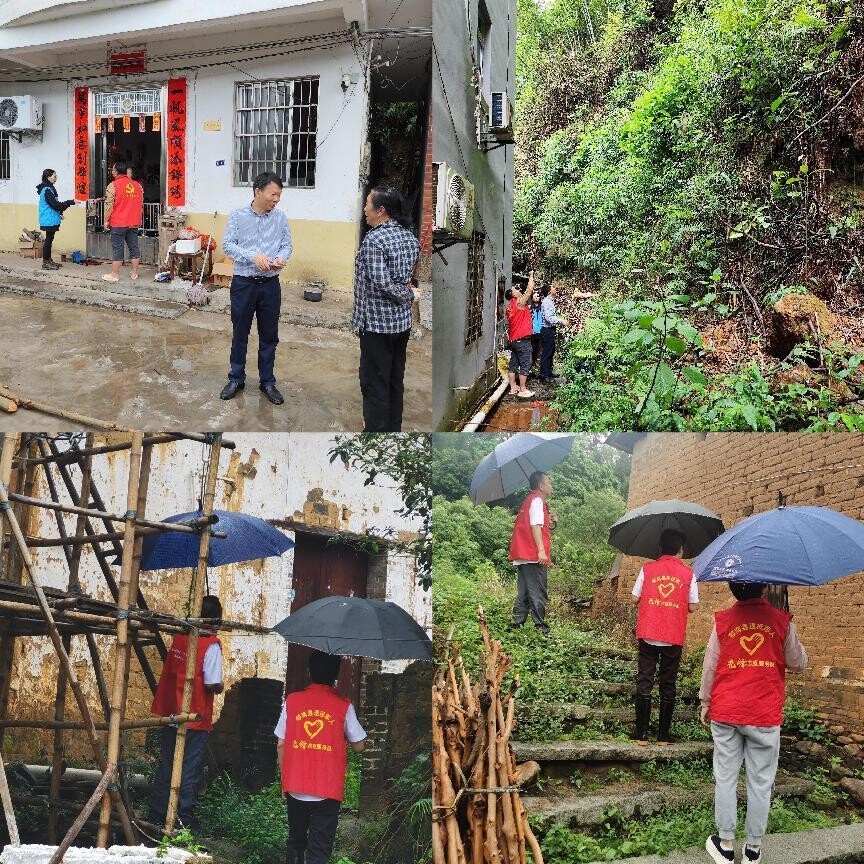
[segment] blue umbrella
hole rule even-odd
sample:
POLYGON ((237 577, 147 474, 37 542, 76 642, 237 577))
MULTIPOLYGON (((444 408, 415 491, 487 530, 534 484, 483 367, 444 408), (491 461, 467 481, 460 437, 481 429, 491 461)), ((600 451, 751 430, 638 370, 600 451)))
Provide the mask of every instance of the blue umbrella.
POLYGON ((810 506, 785 506, 746 518, 727 530, 711 543, 692 563, 698 581, 730 581, 809 586, 819 585, 864 570, 864 524, 830 508, 810 506))
POLYGON ((501 499, 528 485, 530 475, 536 471, 546 472, 565 459, 570 453, 574 438, 571 433, 518 433, 499 444, 479 464, 474 474, 469 493, 473 503, 480 504, 501 499))
MULTIPOLYGON (((218 566, 280 555, 294 546, 294 542, 264 520, 247 514, 217 510, 213 513, 218 516, 218 529, 228 534, 226 538, 211 537, 207 566, 218 566)), ((197 565, 199 550, 199 534, 172 532, 144 535, 142 548, 141 571, 175 568, 191 568, 197 565)), ((173 515, 163 520, 170 523, 188 521, 203 516, 201 511, 173 515)))

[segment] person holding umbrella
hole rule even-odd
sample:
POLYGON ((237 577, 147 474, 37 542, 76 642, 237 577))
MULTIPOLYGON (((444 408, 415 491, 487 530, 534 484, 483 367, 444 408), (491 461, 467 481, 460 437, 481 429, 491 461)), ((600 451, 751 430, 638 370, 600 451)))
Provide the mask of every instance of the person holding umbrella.
POLYGON ((548 568, 551 558, 551 529, 557 518, 550 511, 547 503, 552 493, 552 484, 548 474, 535 470, 528 479, 531 491, 522 504, 516 518, 510 546, 510 560, 517 569, 517 593, 513 608, 513 627, 522 627, 530 613, 539 632, 545 636, 549 636, 549 629, 545 622, 545 613, 548 600, 548 568))
MULTIPOLYGON (((223 690, 223 679, 221 643, 214 632, 202 630, 197 641, 195 673, 190 711, 201 715, 200 721, 188 723, 178 807, 178 815, 184 826, 195 826, 194 810, 205 768, 208 738, 213 726, 213 698, 223 690)), ((150 712, 157 716, 167 717, 181 712, 186 669, 188 635, 175 635, 165 660, 150 712)), ((155 775, 152 790, 148 801, 151 819, 155 824, 164 825, 167 813, 177 731, 177 725, 168 725, 162 731, 160 762, 155 775)), ((219 620, 222 616, 222 608, 218 597, 208 595, 203 598, 200 617, 219 620)))
POLYGON ((660 556, 640 570, 632 592, 632 603, 638 607, 636 634, 638 642, 638 671, 636 685, 635 708, 636 722, 634 740, 641 745, 646 745, 651 713, 651 694, 658 663, 660 700, 657 744, 666 745, 672 742, 671 727, 677 695, 676 681, 686 634, 688 615, 697 609, 698 591, 692 570, 682 560, 686 539, 682 533, 674 529, 664 529, 660 535, 660 556))
POLYGON ((717 864, 734 861, 734 843, 737 821, 737 783, 742 761, 745 765, 747 794, 746 837, 742 861, 757 864, 761 861, 761 843, 767 827, 772 791, 778 763, 786 671, 801 672, 807 666, 807 656, 788 613, 774 608, 762 597, 766 584, 748 582, 730 582, 729 587, 736 601, 732 607, 715 613, 715 625, 706 648, 699 694, 702 724, 710 727, 714 743, 713 762, 715 781, 715 816, 718 833, 707 838, 705 849, 717 864))
POLYGON ((362 752, 367 735, 358 721, 353 704, 337 694, 335 687, 341 664, 340 656, 313 650, 309 657, 308 665, 311 682, 304 690, 287 694, 274 734, 278 740, 277 749, 282 788, 288 816, 287 864, 327 864, 334 846, 341 803, 344 798, 347 745, 355 752, 362 752))

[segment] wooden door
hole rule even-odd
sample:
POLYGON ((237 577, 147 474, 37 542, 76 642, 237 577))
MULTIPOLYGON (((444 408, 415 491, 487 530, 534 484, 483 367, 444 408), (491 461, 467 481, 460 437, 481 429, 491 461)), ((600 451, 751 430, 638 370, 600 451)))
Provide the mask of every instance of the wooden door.
MULTIPOLYGON (((344 543, 331 542, 329 538, 314 534, 297 532, 295 538, 293 578, 294 597, 291 608, 292 614, 310 602, 328 596, 366 596, 368 557, 366 553, 344 543)), ((288 692, 303 689, 308 683, 308 657, 311 649, 297 645, 289 645, 286 684, 288 692)), ((350 699, 359 710, 361 664, 360 658, 343 658, 337 688, 341 696, 350 699)))

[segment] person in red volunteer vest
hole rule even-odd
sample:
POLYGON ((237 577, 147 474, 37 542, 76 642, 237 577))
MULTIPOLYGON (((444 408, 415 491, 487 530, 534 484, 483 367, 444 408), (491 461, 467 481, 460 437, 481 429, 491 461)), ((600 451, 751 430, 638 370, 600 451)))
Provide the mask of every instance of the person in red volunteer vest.
POLYGON ((538 630, 545 636, 549 636, 549 629, 545 622, 545 613, 548 600, 548 568, 551 558, 551 529, 557 518, 549 509, 547 503, 552 493, 552 484, 548 475, 537 470, 529 476, 530 493, 525 499, 517 515, 511 540, 509 559, 517 568, 517 591, 513 609, 513 627, 522 627, 530 613, 538 630))
POLYGON ((103 280, 114 283, 118 282, 125 252, 125 246, 128 246, 130 257, 130 279, 137 280, 140 261, 138 231, 142 224, 143 212, 143 186, 127 174, 127 166, 125 162, 116 162, 112 168, 113 180, 106 189, 104 207, 104 225, 110 229, 112 252, 112 271, 102 276, 103 280))
POLYGON ((678 531, 666 529, 660 535, 660 557, 640 570, 632 592, 632 601, 638 608, 636 635, 638 642, 638 668, 636 684, 635 709, 636 724, 633 739, 641 745, 646 745, 651 716, 651 694, 659 663, 658 681, 660 698, 657 743, 663 745, 672 743, 671 726, 677 695, 677 678, 686 632, 688 613, 695 611, 698 601, 698 591, 692 570, 681 561, 686 538, 678 531))
POLYGON ((714 743, 713 762, 715 781, 715 816, 718 833, 706 839, 706 851, 717 864, 734 861, 734 841, 737 824, 737 784, 742 761, 745 765, 747 794, 746 838, 741 864, 760 864, 763 837, 766 831, 778 761, 785 690, 785 671, 801 672, 807 667, 807 657, 789 613, 774 608, 762 596, 766 586, 760 583, 730 582, 729 587, 737 602, 732 607, 715 613, 715 625, 706 648, 700 688, 701 723, 710 727, 714 743))
POLYGON ((527 389, 527 379, 532 363, 533 314, 528 304, 534 292, 533 270, 531 271, 527 288, 523 293, 515 286, 508 288, 504 295, 507 302, 506 313, 508 324, 509 345, 511 352, 508 375, 511 394, 523 399, 529 399, 535 394, 527 389))
MULTIPOLYGON (((196 827, 194 811, 206 763, 207 743, 213 724, 213 697, 223 691, 222 653, 220 640, 212 632, 201 630, 197 641, 195 674, 190 712, 201 714, 201 720, 188 724, 178 808, 178 817, 185 827, 196 827)), ((151 709, 153 715, 165 717, 180 713, 185 679, 188 635, 177 635, 173 639, 164 663, 151 709)), ((162 731, 160 762, 156 772, 149 800, 150 816, 154 824, 163 825, 167 814, 177 729, 176 725, 168 725, 162 731)), ((201 618, 219 620, 222 616, 221 603, 216 596, 205 596, 202 603, 201 618)))
POLYGON ((283 793, 288 814, 287 864, 328 864, 334 846, 341 803, 344 798, 347 748, 360 753, 365 747, 366 734, 359 722, 353 705, 337 693, 335 686, 341 663, 340 657, 313 650, 308 662, 311 683, 304 690, 288 693, 274 733, 278 740, 277 749, 283 793))

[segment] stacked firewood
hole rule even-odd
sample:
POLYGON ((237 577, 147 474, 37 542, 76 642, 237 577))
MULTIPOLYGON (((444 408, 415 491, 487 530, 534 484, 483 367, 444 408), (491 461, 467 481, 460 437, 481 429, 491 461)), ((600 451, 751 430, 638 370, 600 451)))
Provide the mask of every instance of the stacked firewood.
POLYGON ((485 648, 485 667, 483 680, 473 685, 459 653, 448 644, 446 663, 438 672, 433 687, 433 864, 526 864, 529 850, 536 864, 544 864, 539 845, 528 823, 527 814, 519 795, 519 788, 538 768, 532 763, 517 767, 510 741, 515 721, 515 694, 519 680, 513 680, 502 697, 504 680, 512 666, 512 659, 503 651, 499 641, 492 639, 481 607, 478 616, 485 648))

